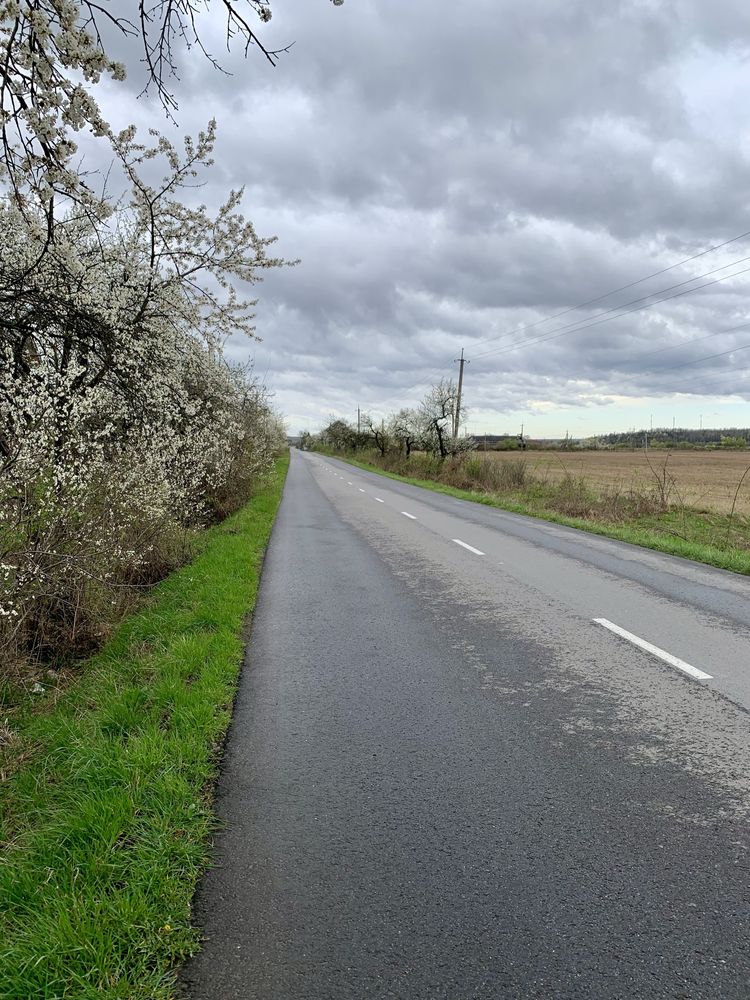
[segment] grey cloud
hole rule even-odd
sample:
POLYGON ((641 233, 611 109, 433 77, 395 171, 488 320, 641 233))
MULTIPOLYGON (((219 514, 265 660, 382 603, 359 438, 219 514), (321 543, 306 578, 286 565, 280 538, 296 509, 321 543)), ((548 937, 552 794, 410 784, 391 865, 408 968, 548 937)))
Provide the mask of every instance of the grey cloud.
MULTIPOLYGON (((275 69, 236 53, 224 56, 220 20, 207 22, 207 39, 232 76, 219 74, 193 52, 181 68, 179 131, 193 131, 215 114, 219 124, 216 164, 202 197, 216 203, 226 187, 245 185, 247 211, 262 233, 278 233, 281 254, 303 258, 299 268, 269 274, 257 291, 260 345, 231 343, 234 356, 255 352, 257 370, 277 389, 277 401, 296 423, 355 412, 358 404, 375 409, 414 403, 437 373, 449 374, 461 345, 476 355, 467 387, 469 407, 498 416, 541 402, 600 410, 618 385, 624 395, 657 397, 675 392, 740 392, 747 398, 750 351, 676 370, 674 364, 743 345, 748 334, 717 332, 742 321, 747 284, 743 277, 592 328, 538 343, 566 322, 596 319, 598 312, 750 252, 740 244, 586 309, 509 336, 513 332, 750 228, 747 105, 700 89, 719 66, 741 95, 750 40, 750 8, 736 0, 627 0, 603 5, 599 0, 481 0, 459 8, 416 0, 349 0, 340 8, 318 1, 277 7, 263 37, 273 46, 296 42, 275 69), (708 135, 713 109, 721 113, 722 129, 708 135), (693 345, 686 342, 711 331, 716 337, 693 345), (671 344, 676 348, 656 358, 648 353, 671 344)), ((111 110, 120 125, 133 118, 149 126, 164 120, 152 101, 133 102, 140 85, 136 66, 126 89, 105 88, 111 110)))

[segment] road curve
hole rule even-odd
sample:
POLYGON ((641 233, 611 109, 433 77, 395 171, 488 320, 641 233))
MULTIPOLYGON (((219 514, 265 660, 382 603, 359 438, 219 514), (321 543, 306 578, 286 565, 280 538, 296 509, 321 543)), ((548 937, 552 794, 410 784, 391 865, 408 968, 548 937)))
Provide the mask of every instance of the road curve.
POLYGON ((750 992, 748 854, 750 585, 731 574, 396 483, 320 456, 295 453, 269 551, 217 797, 217 810, 225 827, 215 841, 215 863, 196 899, 196 918, 207 942, 181 976, 190 998, 431 998, 746 998, 750 992))

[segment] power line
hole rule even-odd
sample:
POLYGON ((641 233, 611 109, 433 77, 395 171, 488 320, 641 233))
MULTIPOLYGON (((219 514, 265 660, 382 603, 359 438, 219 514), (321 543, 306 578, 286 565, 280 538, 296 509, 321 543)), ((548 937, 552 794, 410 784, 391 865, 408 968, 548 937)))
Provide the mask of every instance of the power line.
MULTIPOLYGON (((651 308, 656 305, 691 293, 741 275, 750 271, 749 267, 728 275, 724 276, 683 291, 657 299, 653 302, 627 309, 613 316, 605 315, 601 318, 578 325, 572 324, 530 341, 521 342, 475 356, 475 360, 492 355, 509 353, 521 347, 528 347, 554 340, 568 333, 581 332, 618 318, 651 308)), ((715 272, 715 270, 695 277, 691 281, 715 272)), ((734 264, 741 263, 750 258, 739 259, 734 264)), ((677 287, 685 282, 670 287, 677 287)), ((633 300, 637 302, 642 300, 633 300)))
POLYGON ((708 334, 685 341, 681 341, 640 355, 634 360, 637 361, 659 354, 682 348, 715 337, 745 329, 750 325, 750 321, 747 321, 732 327, 714 331, 708 334))
MULTIPOLYGON (((644 353, 631 360, 636 363, 653 356, 675 350, 719 336, 750 328, 750 321, 712 332, 706 335, 644 353)), ((682 362, 673 366, 667 366, 649 371, 633 373, 629 375, 619 375, 608 379, 602 384, 605 388, 615 382, 620 385, 653 375, 657 375, 664 371, 668 371, 682 366, 682 362)), ((714 357, 714 355, 710 355, 694 359, 684 364, 691 364, 714 357)), ((733 348, 726 352, 720 352, 719 356, 738 350, 745 349, 741 348, 733 348)))
MULTIPOLYGON (((750 350, 750 343, 737 347, 707 355, 674 365, 617 379, 618 385, 635 382, 639 379, 646 379, 652 376, 659 376, 663 372, 672 371, 705 361, 728 356, 746 350, 750 350)), ((701 376, 696 372, 686 378, 670 383, 670 387, 654 390, 644 385, 643 388, 651 394, 674 394, 674 385, 682 385, 701 376)), ((750 365, 743 368, 731 368, 705 374, 703 378, 707 381, 733 374, 750 371, 750 365)), ((616 380, 610 379, 609 381, 595 386, 595 391, 600 392, 616 380)))
MULTIPOLYGON (((622 377, 618 376, 617 380, 619 384, 627 383, 653 375, 658 375, 662 373, 674 370, 704 361, 725 356, 748 349, 750 349, 750 344, 731 348, 724 351, 714 353, 697 358, 645 372, 641 372, 622 377)), ((750 324, 745 324, 721 332, 728 333, 740 329, 747 328, 750 324)), ((697 338, 697 340, 708 339, 706 338, 697 338)), ((654 354, 662 352, 651 352, 654 354)), ((650 355, 644 355, 645 358, 650 355)))
MULTIPOLYGON (((474 342, 474 346, 497 341, 509 336, 532 329, 572 312, 585 308, 612 296, 691 262, 750 236, 750 230, 708 248, 700 252, 631 282, 529 324, 522 324, 502 334, 474 342)), ((691 283, 716 272, 743 262, 750 259, 746 257, 665 288, 657 290, 642 297, 598 313, 593 322, 582 324, 575 322, 553 331, 552 335, 548 335, 529 341, 520 341, 500 349, 480 353, 475 359, 504 353, 522 346, 531 346, 556 338, 566 332, 578 332, 605 321, 604 317, 621 309, 625 306, 636 304, 661 293, 691 283)), ((445 368, 441 368, 429 376, 400 391, 398 395, 402 398, 420 386, 429 384, 436 378, 444 376, 445 368)), ((696 291, 725 279, 745 273, 747 269, 713 282, 709 282, 688 291, 696 291)), ((668 296, 651 303, 641 309, 647 308, 680 296, 668 296)), ((634 309, 620 312, 619 316, 627 315, 640 309, 634 309)), ((395 394, 390 399, 398 398, 395 394)), ((446 360, 446 368, 450 362, 446 360)))
MULTIPOLYGON (((730 375, 741 375, 744 373, 750 373, 750 366, 740 367, 742 368, 733 367, 727 368, 708 374, 704 376, 704 382, 710 382, 716 379, 724 378, 730 375)), ((671 384, 679 386, 690 382, 699 377, 700 373, 692 373, 694 374, 671 384)), ((701 395, 704 393, 696 391, 690 395, 701 395)), ((677 390, 677 394, 687 394, 687 392, 677 390)), ((747 390, 750 393, 750 384, 747 390)), ((674 392, 673 388, 669 391, 674 392)))
POLYGON ((530 324, 522 324, 501 334, 483 339, 474 343, 473 347, 504 338, 518 332, 523 332, 570 313, 587 307, 635 286, 693 261, 714 251, 722 248, 750 236, 750 230, 735 237, 708 248, 692 256, 643 277, 578 304, 566 308, 548 317, 543 318, 530 324))
POLYGON ((446 361, 445 367, 438 370, 428 377, 424 378, 403 390, 399 390, 399 393, 386 398, 385 403, 395 399, 403 399, 404 396, 423 385, 427 385, 432 384, 435 378, 445 378, 445 371, 452 362, 446 361))
MULTIPOLYGON (((663 293, 677 289, 728 268, 750 260, 750 255, 722 266, 692 277, 683 281, 655 290, 647 295, 629 301, 599 312, 585 320, 578 320, 555 329, 552 333, 574 332, 577 328, 585 328, 589 325, 598 325, 599 319, 623 309, 622 315, 626 314, 625 307, 636 305, 663 293)), ((532 344, 538 341, 519 341, 517 345, 505 345, 507 347, 481 353, 475 357, 480 358, 500 353, 525 344, 532 344)), ((650 304, 655 305, 667 299, 663 298, 650 304)), ((544 334, 541 339, 547 339, 550 335, 544 334)), ((733 276, 729 275, 724 278, 733 276)))
MULTIPOLYGON (((620 379, 620 384, 637 380, 639 378, 646 378, 650 376, 658 376, 663 372, 672 371, 705 361, 723 357, 750 349, 750 344, 746 344, 726 350, 674 365, 630 377, 625 379, 620 379)), ((732 369, 726 369, 723 373, 711 373, 713 374, 729 374, 732 369)))

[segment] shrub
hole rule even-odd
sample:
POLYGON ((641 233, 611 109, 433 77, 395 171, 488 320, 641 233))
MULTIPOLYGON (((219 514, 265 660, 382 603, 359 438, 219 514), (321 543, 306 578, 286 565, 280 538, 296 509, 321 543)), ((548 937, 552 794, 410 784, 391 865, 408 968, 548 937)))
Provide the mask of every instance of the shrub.
POLYGON ((221 338, 232 332, 251 333, 249 303, 238 301, 228 281, 233 275, 253 282, 256 269, 282 263, 265 257, 266 244, 236 211, 238 195, 232 193, 216 218, 174 200, 174 193, 191 180, 196 166, 209 161, 214 136, 211 129, 194 144, 187 140, 184 159, 163 139, 152 152, 136 145, 129 131, 116 144, 134 188, 134 204, 104 225, 109 207, 63 217, 55 223, 53 242, 49 238, 49 221, 0 203, 0 286, 4 311, 0 334, 0 666, 26 656, 51 662, 98 644, 140 588, 153 583, 185 558, 193 530, 241 506, 270 463, 284 431, 250 370, 228 365, 220 350, 221 338), (154 190, 140 181, 135 168, 158 153, 167 157, 167 184, 154 190))
POLYGON ((527 484, 529 479, 527 461, 521 458, 505 461, 500 464, 500 488, 506 490, 523 489, 527 484))

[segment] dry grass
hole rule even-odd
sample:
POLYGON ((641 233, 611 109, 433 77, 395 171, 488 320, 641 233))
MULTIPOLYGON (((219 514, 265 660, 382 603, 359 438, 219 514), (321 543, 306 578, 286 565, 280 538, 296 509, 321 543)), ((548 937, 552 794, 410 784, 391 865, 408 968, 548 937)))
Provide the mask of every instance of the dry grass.
MULTIPOLYGON (((528 451, 522 455, 532 476, 551 483, 558 483, 568 478, 585 480, 589 487, 602 491, 611 490, 638 493, 655 486, 656 476, 662 477, 665 463, 667 476, 673 483, 672 503, 681 503, 692 508, 720 513, 730 513, 740 479, 750 464, 750 451, 667 451, 656 449, 641 451, 586 451, 582 452, 528 451)), ((737 514, 750 515, 750 474, 740 486, 735 510, 737 514)), ((499 463, 519 463, 519 452, 491 452, 477 454, 499 463)))

